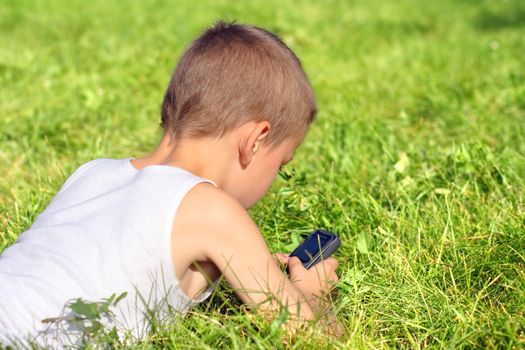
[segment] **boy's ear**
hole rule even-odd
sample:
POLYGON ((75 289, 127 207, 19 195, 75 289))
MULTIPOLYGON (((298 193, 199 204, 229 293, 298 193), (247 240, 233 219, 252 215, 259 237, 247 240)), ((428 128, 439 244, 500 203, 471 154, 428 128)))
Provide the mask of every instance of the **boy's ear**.
POLYGON ((267 138, 271 128, 271 124, 267 121, 261 121, 257 122, 251 122, 254 124, 248 128, 241 141, 239 145, 239 160, 242 168, 245 169, 251 162, 254 155, 258 152, 260 148, 267 138))

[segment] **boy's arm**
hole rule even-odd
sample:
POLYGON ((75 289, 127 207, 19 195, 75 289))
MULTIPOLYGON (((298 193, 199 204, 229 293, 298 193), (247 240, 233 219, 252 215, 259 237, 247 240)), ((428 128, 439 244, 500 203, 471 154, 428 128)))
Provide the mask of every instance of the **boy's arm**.
POLYGON ((309 319, 313 318, 313 312, 300 292, 283 273, 275 262, 274 258, 270 252, 264 239, 258 229, 244 209, 235 203, 227 203, 220 218, 221 226, 210 239, 211 244, 207 246, 206 254, 215 264, 238 295, 244 302, 250 305, 257 305, 263 308, 278 308, 279 304, 287 305, 291 312, 297 312, 301 318, 309 319))
MULTIPOLYGON (((179 207, 175 220, 173 230, 174 240, 184 244, 174 244, 174 261, 178 254, 192 255, 192 261, 212 261, 244 302, 252 306, 257 305, 264 309, 277 310, 280 305, 287 305, 290 312, 303 319, 311 319, 315 317, 311 305, 315 307, 316 302, 309 293, 299 289, 287 278, 279 268, 268 248, 260 232, 243 207, 227 194, 218 189, 203 183, 190 191, 179 207)), ((313 269, 301 271, 301 282, 315 283, 316 278, 318 283, 312 290, 322 292, 329 287, 326 281, 335 275, 336 264, 323 262, 319 265, 322 269, 313 269)))

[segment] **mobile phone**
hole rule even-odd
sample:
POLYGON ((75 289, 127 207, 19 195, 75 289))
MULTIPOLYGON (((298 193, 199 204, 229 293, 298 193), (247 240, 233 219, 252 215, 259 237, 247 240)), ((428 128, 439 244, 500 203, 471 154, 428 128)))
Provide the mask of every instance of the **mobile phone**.
POLYGON ((337 250, 340 245, 340 239, 333 233, 319 229, 308 235, 305 239, 290 255, 290 257, 294 256, 300 259, 306 269, 308 269, 317 263, 329 257, 337 250))

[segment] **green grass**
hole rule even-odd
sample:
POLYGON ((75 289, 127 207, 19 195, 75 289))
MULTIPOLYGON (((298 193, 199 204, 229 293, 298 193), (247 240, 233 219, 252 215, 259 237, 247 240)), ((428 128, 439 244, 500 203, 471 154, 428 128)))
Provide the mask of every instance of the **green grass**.
POLYGON ((258 1, 249 2, 147 1, 123 3, 106 1, 33 1, 3 0, 0 9, 0 251, 14 242, 47 204, 70 173, 81 164, 93 158, 139 156, 154 148, 159 137, 159 106, 177 57, 199 31, 220 17, 263 26, 279 34, 301 58, 317 93, 320 111, 318 119, 287 171, 294 175, 288 180, 279 179, 264 200, 251 211, 273 250, 288 251, 298 242, 299 234, 321 226, 341 235, 339 297, 336 307, 348 333, 341 340, 330 340, 312 329, 300 335, 296 343, 283 345, 276 327, 246 316, 224 288, 211 303, 198 307, 190 316, 157 329, 140 348, 493 348, 525 348, 525 40, 525 5, 521 0, 493 1, 316 1, 302 2, 258 1))

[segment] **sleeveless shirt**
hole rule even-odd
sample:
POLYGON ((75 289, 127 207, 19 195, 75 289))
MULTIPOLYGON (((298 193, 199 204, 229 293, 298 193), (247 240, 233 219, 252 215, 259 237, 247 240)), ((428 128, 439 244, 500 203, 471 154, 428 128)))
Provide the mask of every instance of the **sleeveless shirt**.
POLYGON ((209 296, 212 287, 202 293, 198 300, 192 300, 180 289, 172 261, 171 248, 172 223, 177 209, 184 196, 197 184, 211 181, 199 177, 181 168, 158 165, 148 166, 139 171, 133 167, 129 159, 97 159, 84 164, 71 175, 53 199, 28 230, 21 234, 16 243, 6 249, 0 256, 0 343, 6 345, 15 339, 33 339, 49 333, 52 328, 41 320, 63 315, 65 303, 78 298, 90 301, 99 301, 112 295, 127 292, 127 296, 119 302, 113 311, 119 324, 139 337, 148 331, 147 313, 155 312, 160 319, 169 307, 184 314, 191 306, 209 296))

